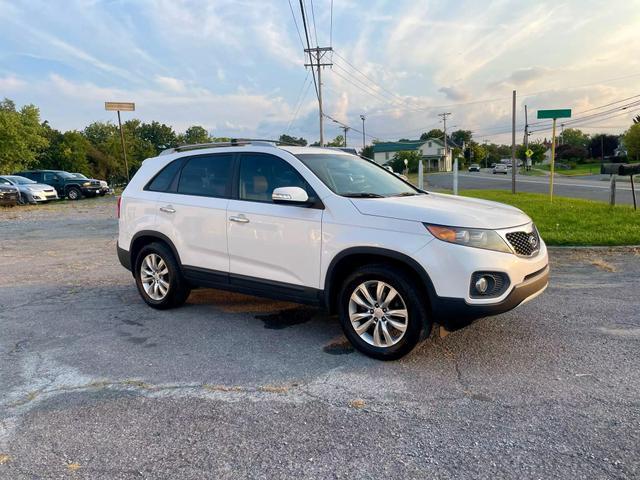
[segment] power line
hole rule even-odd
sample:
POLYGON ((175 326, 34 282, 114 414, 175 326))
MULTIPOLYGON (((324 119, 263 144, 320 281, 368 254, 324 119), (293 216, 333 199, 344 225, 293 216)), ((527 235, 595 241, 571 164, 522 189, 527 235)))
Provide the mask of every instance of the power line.
POLYGON ((378 88, 386 92, 391 96, 395 98, 404 104, 407 100, 398 95, 390 90, 379 84, 361 71, 345 58, 337 52, 334 53, 342 60, 354 70, 378 88))
MULTIPOLYGON (((310 49, 311 49, 310 45, 308 32, 306 18, 304 10, 303 0, 299 0, 302 17, 305 34, 308 51, 310 63, 313 63, 313 58, 310 49)), ((313 80, 317 98, 320 100, 318 85, 315 78, 315 74, 312 69, 313 80)))
POLYGON ((301 106, 308 92, 310 85, 311 87, 311 82, 306 83, 309 78, 309 71, 307 70, 305 78, 302 87, 299 92, 295 104, 294 113, 288 125, 286 132, 288 134, 292 124, 296 119, 301 106), (304 95, 302 94, 304 90, 304 95))
POLYGON ((296 28, 301 45, 303 50, 305 49, 304 44, 298 25, 293 8, 291 4, 291 0, 288 0, 292 16, 293 16, 294 24, 296 28))
POLYGON ((316 42, 316 46, 320 45, 319 44, 317 34, 317 29, 316 24, 314 7, 313 0, 310 0, 311 5, 312 17, 313 22, 314 34, 316 42))
MULTIPOLYGON (((333 0, 331 0, 330 13, 330 47, 332 47, 332 37, 333 17, 333 0)), ((333 59, 333 52, 332 54, 332 61, 333 59)))
MULTIPOLYGON (((373 90, 369 87, 367 87, 364 83, 360 82, 361 85, 358 85, 350 78, 345 76, 334 69, 332 73, 343 79, 361 91, 370 95, 378 100, 381 100, 387 103, 388 99, 382 96, 373 90)), ((343 71, 346 71, 336 63, 335 66, 339 68, 343 71)), ((357 79, 353 79, 353 80, 358 81, 357 79)))

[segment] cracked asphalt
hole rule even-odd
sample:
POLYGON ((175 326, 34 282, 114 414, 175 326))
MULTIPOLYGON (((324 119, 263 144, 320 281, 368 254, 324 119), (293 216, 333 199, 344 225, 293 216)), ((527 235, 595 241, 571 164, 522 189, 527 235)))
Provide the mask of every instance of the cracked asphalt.
POLYGON ((69 478, 103 479, 302 478, 516 478, 629 479, 640 478, 640 253, 636 250, 553 250, 551 284, 545 295, 510 313, 479 321, 461 331, 433 336, 403 360, 386 364, 364 357, 348 346, 335 319, 313 308, 208 290, 195 291, 184 308, 165 312, 150 310, 139 298, 130 274, 119 266, 115 253, 115 199, 104 199, 0 210, 0 479, 69 478))

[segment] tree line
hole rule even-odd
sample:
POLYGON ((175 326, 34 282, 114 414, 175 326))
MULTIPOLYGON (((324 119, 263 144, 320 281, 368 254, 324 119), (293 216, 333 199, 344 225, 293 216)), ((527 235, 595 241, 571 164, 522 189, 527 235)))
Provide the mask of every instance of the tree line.
MULTIPOLYGON (((12 100, 5 98, 0 104, 0 174, 35 168, 56 169, 82 173, 95 178, 106 179, 112 183, 122 183, 126 176, 118 127, 110 122, 93 122, 81 130, 60 131, 54 128, 46 121, 41 121, 39 109, 33 105, 25 105, 18 109, 12 100)), ((133 175, 144 159, 158 155, 162 150, 180 145, 231 140, 225 137, 214 137, 201 125, 192 125, 180 134, 166 124, 155 121, 148 123, 133 119, 123 123, 123 132, 127 149, 129 174, 133 175)), ((633 161, 640 161, 640 116, 634 119, 634 123, 622 137, 605 134, 588 135, 577 129, 567 129, 562 133, 557 150, 557 159, 577 163, 609 157, 622 150, 633 161)), ((455 156, 462 159, 464 164, 472 163, 491 164, 511 156, 511 145, 476 142, 470 130, 456 130, 446 136, 455 156)), ((529 147, 533 152, 532 161, 536 163, 543 161, 550 142, 544 141, 529 142, 529 147)), ((401 158, 395 159, 400 170, 404 168, 405 156, 409 161, 409 171, 417 170, 418 157, 414 158, 416 152, 402 152, 401 158)), ((283 134, 278 138, 281 143, 305 146, 309 143, 306 139, 283 134)), ((444 139, 444 132, 440 129, 433 129, 419 136, 422 141, 431 138, 444 139)), ((339 135, 326 145, 339 147, 344 145, 344 137, 339 135)), ((367 145, 360 154, 373 159, 373 145, 367 145)), ((525 160, 525 147, 519 144, 517 151, 518 158, 525 160)), ((399 138, 400 142, 412 140, 399 138)))

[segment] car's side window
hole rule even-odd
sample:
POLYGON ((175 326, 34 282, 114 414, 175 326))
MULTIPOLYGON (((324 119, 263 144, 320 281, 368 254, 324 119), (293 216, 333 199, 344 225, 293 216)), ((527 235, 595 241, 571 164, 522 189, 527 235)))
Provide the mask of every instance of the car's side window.
POLYGON ((177 159, 165 166, 149 183, 146 188, 146 190, 160 192, 164 192, 168 191, 172 183, 182 164, 181 159, 177 159))
POLYGON ((5 185, 12 185, 10 184, 12 183, 7 180, 3 178, 0 178, 0 184, 5 185))
POLYGON ((53 181, 56 179, 56 175, 52 173, 45 173, 43 174, 44 180, 45 182, 50 181, 48 182, 53 181))
POLYGON ((226 197, 230 196, 229 180, 231 175, 231 168, 233 160, 233 154, 216 154, 212 155, 202 155, 189 158, 184 165, 181 171, 178 183, 177 193, 191 195, 215 197, 226 197))
POLYGON ((273 190, 280 187, 299 187, 305 190, 310 198, 314 197, 315 193, 303 177, 286 161, 273 155, 256 153, 246 153, 241 156, 239 179, 239 200, 245 200, 271 203, 273 190))

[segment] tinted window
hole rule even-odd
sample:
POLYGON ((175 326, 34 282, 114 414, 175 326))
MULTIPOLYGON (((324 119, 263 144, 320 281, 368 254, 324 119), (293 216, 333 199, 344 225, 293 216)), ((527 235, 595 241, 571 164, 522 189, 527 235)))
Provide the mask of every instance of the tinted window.
POLYGON ((265 154, 244 154, 241 159, 239 182, 239 199, 272 203, 272 193, 275 188, 284 187, 302 187, 311 199, 315 195, 309 185, 295 169, 287 162, 280 158, 265 154))
POLYGON ((11 185, 11 181, 10 183, 9 181, 5 179, 0 177, 0 184, 7 185, 11 185))
POLYGON ((162 169, 148 185, 147 189, 153 191, 167 191, 171 185, 172 182, 182 163, 179 159, 170 163, 162 169))
POLYGON ((223 197, 228 196, 228 183, 231 170, 232 158, 232 154, 220 154, 216 155, 206 155, 194 157, 188 159, 180 174, 180 179, 178 185, 178 193, 193 195, 217 197, 223 197))
MULTIPOLYGON (((56 174, 49 172, 45 172, 43 175, 44 180, 45 182, 49 181, 53 181, 58 179, 58 177, 56 174)), ((34 175, 35 177, 35 174, 34 175)))

